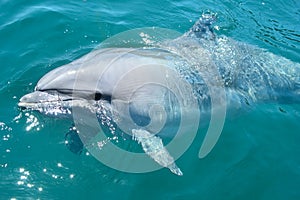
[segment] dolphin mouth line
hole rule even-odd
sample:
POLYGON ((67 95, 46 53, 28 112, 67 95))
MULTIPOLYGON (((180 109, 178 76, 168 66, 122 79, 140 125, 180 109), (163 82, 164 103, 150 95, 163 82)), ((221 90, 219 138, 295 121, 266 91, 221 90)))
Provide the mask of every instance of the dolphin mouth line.
POLYGON ((17 104, 20 109, 23 110, 28 110, 33 107, 34 107, 39 103, 37 102, 20 102, 17 104))
POLYGON ((61 100, 61 99, 45 101, 35 102, 26 102, 20 101, 18 104, 19 109, 22 111, 37 111, 44 114, 48 116, 53 116, 55 117, 60 116, 63 118, 69 118, 71 114, 72 115, 73 111, 72 111, 74 107, 77 108, 81 108, 87 110, 92 113, 96 113, 97 109, 97 106, 96 106, 91 102, 87 100, 80 98, 75 98, 77 99, 71 98, 67 98, 69 99, 65 99, 61 100))
POLYGON ((38 110, 42 108, 47 108, 65 106, 76 100, 77 100, 81 99, 76 97, 72 96, 52 90, 51 92, 47 91, 36 90, 34 92, 27 94, 22 97, 18 103, 18 107, 22 109, 23 110, 38 110))
POLYGON ((34 91, 34 92, 24 95, 20 100, 18 104, 18 106, 23 107, 30 106, 38 104, 53 103, 57 102, 58 103, 77 100, 84 100, 88 101, 93 100, 95 101, 104 100, 111 102, 111 95, 107 94, 102 94, 102 93, 98 91, 86 90, 79 90, 64 88, 50 88, 44 89, 38 88, 36 87, 34 91))
POLYGON ((58 106, 62 104, 63 102, 67 102, 74 101, 74 99, 70 98, 69 99, 65 99, 61 100, 62 99, 54 100, 47 101, 33 102, 24 102, 20 101, 18 104, 18 108, 19 107, 23 110, 29 110, 35 107, 38 108, 52 105, 52 106, 56 105, 58 106))
MULTIPOLYGON (((62 88, 62 89, 51 88, 49 89, 36 89, 36 91, 43 92, 45 92, 53 95, 57 95, 58 97, 59 98, 64 95, 66 96, 70 96, 70 98, 65 100, 81 99, 81 98, 87 100, 94 100, 96 101, 101 100, 105 100, 109 102, 111 102, 112 96, 108 94, 104 94, 98 91, 86 90, 70 89, 66 89, 62 88)), ((62 99, 64 100, 66 99, 62 99)))
POLYGON ((60 89, 51 89, 47 90, 37 90, 31 93, 27 94, 22 97, 18 103, 18 107, 23 111, 38 111, 42 113, 50 114, 54 113, 54 115, 60 114, 72 114, 73 108, 83 107, 91 112, 95 112, 97 108, 97 104, 101 101, 101 102, 106 101, 110 104, 111 96, 107 95, 102 95, 93 93, 89 91, 73 90, 65 90, 61 91, 60 89))

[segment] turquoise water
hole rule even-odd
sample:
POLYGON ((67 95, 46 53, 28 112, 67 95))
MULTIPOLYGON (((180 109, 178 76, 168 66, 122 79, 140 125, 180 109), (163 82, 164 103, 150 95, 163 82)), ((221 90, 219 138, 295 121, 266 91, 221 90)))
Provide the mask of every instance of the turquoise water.
POLYGON ((258 105, 250 111, 234 118, 227 119, 220 139, 211 153, 203 159, 199 159, 197 155, 201 142, 201 135, 177 162, 184 172, 184 177, 175 176, 165 169, 145 174, 128 174, 108 168, 89 155, 75 155, 65 147, 64 136, 69 128, 69 122, 64 120, 50 119, 40 115, 20 114, 16 104, 21 96, 33 90, 40 77, 52 69, 75 59, 87 53, 107 38, 123 31, 148 26, 157 26, 183 32, 187 31, 199 17, 202 10, 209 9, 218 13, 217 32, 241 41, 264 48, 279 55, 300 63, 300 26, 298 22, 300 15, 300 1, 228 1, 193 1, 189 0, 175 1, 74 1, 67 3, 60 1, 8 1, 2 0, 0 8, 0 60, 2 73, 0 75, 0 140, 0 199, 179 199, 300 199, 300 171, 300 105, 290 104, 278 104, 258 105))

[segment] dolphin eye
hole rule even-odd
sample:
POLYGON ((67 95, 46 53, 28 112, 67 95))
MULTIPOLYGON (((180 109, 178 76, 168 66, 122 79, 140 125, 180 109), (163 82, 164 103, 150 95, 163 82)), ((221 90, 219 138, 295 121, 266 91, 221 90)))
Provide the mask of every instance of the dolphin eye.
POLYGON ((97 101, 101 99, 102 95, 101 93, 97 92, 96 92, 94 97, 94 101, 95 100, 97 101))

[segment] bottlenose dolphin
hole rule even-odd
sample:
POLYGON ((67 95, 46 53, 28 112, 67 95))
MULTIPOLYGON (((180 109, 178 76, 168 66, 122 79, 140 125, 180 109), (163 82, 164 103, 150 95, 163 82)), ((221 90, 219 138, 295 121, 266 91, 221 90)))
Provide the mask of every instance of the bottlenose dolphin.
MULTIPOLYGON (((74 112, 78 113, 77 124, 94 128, 88 121, 82 122, 86 113, 95 113, 100 122, 114 133, 117 126, 123 131, 131 134, 133 138, 141 145, 145 153, 162 166, 168 168, 177 175, 182 175, 181 170, 176 165, 173 156, 178 157, 180 153, 175 156, 170 154, 160 138, 174 138, 172 134, 182 127, 175 128, 171 125, 185 119, 184 123, 179 125, 185 127, 184 132, 197 128, 199 124, 195 125, 188 122, 199 120, 200 113, 219 113, 224 117, 227 108, 238 109, 254 103, 271 101, 288 103, 299 102, 300 90, 300 65, 282 57, 278 56, 259 48, 236 41, 225 36, 217 36, 213 31, 212 25, 216 18, 213 13, 203 13, 201 17, 189 31, 175 39, 163 42, 155 47, 139 48, 106 48, 96 50, 71 63, 52 70, 41 78, 35 87, 35 91, 22 97, 18 105, 24 108, 38 111, 44 114, 56 117, 74 117, 74 112)), ((204 148, 200 152, 200 157, 204 157, 215 144, 220 133, 216 133, 205 137, 203 144, 204 148)), ((87 128, 88 133, 80 138, 87 142, 97 135, 87 128)), ((194 138, 187 138, 187 143, 194 138)), ((220 116, 217 120, 223 121, 220 116)), ((223 126, 222 122, 218 126, 223 126)))

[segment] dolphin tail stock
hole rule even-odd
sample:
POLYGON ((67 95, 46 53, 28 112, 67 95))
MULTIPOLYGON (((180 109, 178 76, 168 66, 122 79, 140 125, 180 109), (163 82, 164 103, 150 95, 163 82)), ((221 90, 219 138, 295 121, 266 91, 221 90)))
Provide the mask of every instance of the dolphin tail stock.
POLYGON ((195 36, 198 38, 203 38, 207 40, 214 40, 216 37, 214 33, 212 25, 216 20, 216 13, 212 13, 212 12, 208 10, 203 12, 200 18, 187 33, 187 36, 195 36))
POLYGON ((141 144, 144 151, 147 155, 148 155, 156 162, 160 165, 164 167, 169 168, 171 172, 179 176, 182 176, 183 174, 179 167, 176 166, 174 159, 163 145, 162 140, 158 137, 145 130, 141 129, 133 129, 132 132, 133 137, 137 142, 141 144))
POLYGON ((266 82, 272 87, 273 94, 272 92, 269 99, 273 100, 274 99, 282 103, 295 103, 300 104, 300 64, 283 57, 280 57, 272 53, 264 52, 260 54, 261 59, 262 59, 261 63, 263 63, 262 68, 267 78, 266 82))

